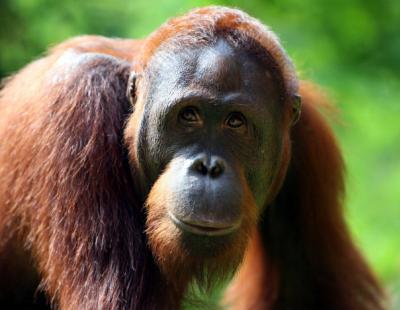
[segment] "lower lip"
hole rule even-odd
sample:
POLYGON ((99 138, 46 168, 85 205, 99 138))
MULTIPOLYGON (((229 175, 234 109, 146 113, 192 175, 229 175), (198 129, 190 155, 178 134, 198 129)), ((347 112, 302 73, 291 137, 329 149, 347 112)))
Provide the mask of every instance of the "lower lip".
POLYGON ((239 228, 240 224, 240 223, 227 227, 212 227, 200 226, 187 223, 182 221, 175 216, 172 212, 168 211, 169 216, 176 226, 185 231, 190 232, 197 235, 214 236, 221 236, 229 234, 233 232, 239 228))

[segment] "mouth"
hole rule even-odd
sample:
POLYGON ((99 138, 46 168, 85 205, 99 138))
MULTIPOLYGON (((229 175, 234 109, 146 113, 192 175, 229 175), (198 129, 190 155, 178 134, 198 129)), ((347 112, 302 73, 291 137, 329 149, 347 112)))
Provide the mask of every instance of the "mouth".
POLYGON ((168 214, 173 223, 178 227, 183 230, 197 235, 212 236, 221 236, 229 234, 237 230, 240 226, 241 222, 236 223, 229 225, 217 223, 196 222, 192 221, 182 220, 176 217, 172 212, 168 211, 168 214))

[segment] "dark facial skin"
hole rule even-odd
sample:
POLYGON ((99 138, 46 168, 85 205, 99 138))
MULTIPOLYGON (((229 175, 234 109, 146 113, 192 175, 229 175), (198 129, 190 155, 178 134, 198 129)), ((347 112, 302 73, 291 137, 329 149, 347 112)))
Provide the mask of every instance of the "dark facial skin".
POLYGON ((178 52, 157 52, 149 64, 146 78, 147 92, 144 96, 144 112, 141 120, 137 151, 137 156, 143 171, 142 182, 147 193, 162 173, 169 173, 170 200, 166 203, 170 219, 183 231, 197 235, 218 236, 226 235, 237 229, 241 224, 244 193, 243 182, 247 183, 259 209, 263 208, 272 182, 278 168, 282 145, 282 113, 283 109, 275 83, 266 67, 253 57, 242 51, 235 50, 221 38, 215 45, 194 49, 182 49, 178 52))

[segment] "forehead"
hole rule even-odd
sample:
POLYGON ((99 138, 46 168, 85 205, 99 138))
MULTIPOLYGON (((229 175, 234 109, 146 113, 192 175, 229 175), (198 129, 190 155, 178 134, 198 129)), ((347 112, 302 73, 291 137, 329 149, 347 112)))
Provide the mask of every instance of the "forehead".
POLYGON ((162 96, 179 96, 183 93, 192 92, 198 92, 214 98, 231 94, 241 93, 249 97, 248 100, 253 100, 257 97, 275 97, 277 88, 271 73, 266 66, 259 61, 256 57, 243 50, 233 48, 230 44, 223 39, 220 39, 213 44, 198 48, 185 47, 185 48, 162 49, 154 55, 148 67, 150 87, 152 88, 151 93, 156 97, 158 93, 162 96))

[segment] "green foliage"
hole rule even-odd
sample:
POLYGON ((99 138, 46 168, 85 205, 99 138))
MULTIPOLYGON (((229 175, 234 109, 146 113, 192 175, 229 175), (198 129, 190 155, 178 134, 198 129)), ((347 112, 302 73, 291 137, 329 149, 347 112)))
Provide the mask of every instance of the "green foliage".
MULTIPOLYGON (((400 2, 395 0, 343 0, 327 1, 305 0, 256 0, 250 1, 228 0, 217 0, 213 4, 239 7, 268 24, 279 34, 285 47, 294 60, 302 78, 311 79, 327 89, 341 110, 341 122, 335 125, 343 148, 348 168, 347 210, 349 223, 358 243, 380 276, 391 290, 400 289, 400 104, 400 34, 400 2)), ((93 33, 107 36, 136 37, 146 36, 168 18, 183 13, 191 8, 211 4, 208 0, 191 1, 169 0, 148 1, 144 0, 83 1, 67 0, 60 1, 40 0, 0 0, 0 77, 5 77, 44 52, 46 48, 74 35, 93 33)))

